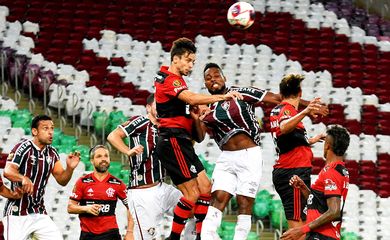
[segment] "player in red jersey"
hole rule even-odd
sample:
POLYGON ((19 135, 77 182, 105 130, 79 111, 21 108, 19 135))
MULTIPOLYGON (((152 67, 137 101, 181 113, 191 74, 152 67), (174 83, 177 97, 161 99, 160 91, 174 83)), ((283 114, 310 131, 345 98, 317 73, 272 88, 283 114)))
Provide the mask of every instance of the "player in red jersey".
POLYGON ((324 150, 324 157, 326 160, 326 164, 319 174, 318 178, 314 184, 312 184, 311 189, 306 185, 302 179, 297 176, 293 176, 290 180, 290 185, 300 190, 307 201, 307 223, 303 226, 290 229, 282 235, 281 240, 291 240, 300 239, 306 232, 306 239, 329 240, 339 240, 342 221, 342 214, 347 195, 349 183, 349 174, 343 161, 343 156, 348 148, 350 139, 349 134, 346 129, 340 126, 332 126, 327 129, 327 135, 325 139, 324 150))
POLYGON ((103 145, 97 145, 90 150, 90 158, 94 168, 94 172, 82 177, 78 180, 74 188, 68 204, 68 213, 79 214, 81 229, 80 240, 121 240, 121 238, 116 220, 115 212, 117 201, 119 198, 127 208, 128 225, 125 240, 133 240, 133 220, 128 208, 126 192, 126 185, 119 179, 111 175, 108 171, 110 164, 109 150, 103 145))
POLYGON ((23 195, 20 199, 8 198, 4 211, 5 218, 3 219, 4 227, 4 235, 7 240, 13 240, 26 239, 32 235, 36 238, 41 240, 62 239, 62 235, 53 221, 47 214, 44 203, 45 188, 51 173, 60 185, 65 186, 71 178, 74 170, 77 166, 80 160, 79 153, 70 153, 66 160, 66 169, 63 168, 58 154, 55 148, 51 146, 53 137, 54 127, 53 121, 49 116, 43 115, 35 116, 31 124, 32 140, 23 140, 15 146, 8 156, 7 162, 4 171, 4 176, 11 181, 11 190, 21 187, 23 195))
POLYGON ((174 210, 174 217, 170 239, 179 239, 184 226, 192 211, 197 219, 197 226, 196 228, 199 239, 202 222, 206 214, 210 199, 210 182, 199 159, 195 153, 192 143, 193 136, 196 131, 194 124, 199 124, 198 118, 194 122, 190 112, 190 106, 207 104, 228 99, 235 98, 242 99, 242 95, 234 91, 226 94, 208 95, 194 93, 189 91, 186 83, 182 77, 189 74, 193 67, 196 56, 196 48, 193 42, 186 38, 180 38, 173 42, 171 50, 171 62, 170 66, 162 66, 155 79, 155 86, 156 90, 155 95, 157 111, 160 125, 159 128, 159 136, 156 148, 156 154, 174 183, 183 194, 183 196, 178 203, 174 210))
POLYGON ((306 131, 301 121, 305 117, 311 115, 316 114, 322 106, 320 102, 319 98, 314 98, 304 110, 298 113, 298 106, 302 95, 301 82, 304 79, 302 75, 291 74, 284 77, 281 81, 279 85, 282 102, 271 111, 270 117, 271 131, 278 155, 278 158, 274 166, 273 175, 273 182, 276 190, 282 201, 289 228, 295 227, 303 225, 306 217, 303 211, 305 206, 303 197, 297 189, 292 188, 289 184, 289 180, 293 175, 297 175, 308 185, 310 185, 311 163, 313 156, 310 145, 319 141, 325 136, 321 134, 309 139, 306 135, 306 131))

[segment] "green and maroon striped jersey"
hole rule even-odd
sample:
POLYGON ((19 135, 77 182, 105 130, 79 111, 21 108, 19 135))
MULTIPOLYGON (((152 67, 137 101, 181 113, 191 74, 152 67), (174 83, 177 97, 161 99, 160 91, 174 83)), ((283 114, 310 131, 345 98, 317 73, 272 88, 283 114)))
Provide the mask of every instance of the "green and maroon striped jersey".
MULTIPOLYGON (((47 214, 44 204, 44 194, 46 185, 56 162, 60 159, 56 149, 49 145, 45 146, 41 151, 31 140, 23 140, 14 147, 8 157, 6 161, 17 166, 20 174, 28 177, 34 185, 34 191, 32 195, 23 194, 22 199, 8 199, 5 206, 4 212, 4 216, 10 215, 21 216, 32 214, 47 214)), ((17 187, 21 187, 21 182, 11 182, 11 189, 13 190, 17 187)))
POLYGON ((210 133, 220 148, 234 135, 240 133, 246 133, 251 137, 256 144, 260 145, 260 131, 261 133, 260 125, 255 115, 255 104, 262 101, 267 91, 253 87, 232 87, 227 90, 240 92, 243 95, 244 99, 240 100, 233 99, 214 103, 210 105, 211 112, 206 115, 203 121, 208 128, 210 133))
POLYGON ((154 151, 158 136, 158 131, 156 126, 147 118, 143 116, 136 116, 131 118, 126 122, 119 126, 124 132, 128 136, 129 142, 129 148, 132 148, 138 145, 142 145, 144 149, 143 153, 129 158, 130 166, 129 187, 135 187, 150 184, 156 182, 161 181, 165 175, 164 170, 160 162, 155 155, 154 151))

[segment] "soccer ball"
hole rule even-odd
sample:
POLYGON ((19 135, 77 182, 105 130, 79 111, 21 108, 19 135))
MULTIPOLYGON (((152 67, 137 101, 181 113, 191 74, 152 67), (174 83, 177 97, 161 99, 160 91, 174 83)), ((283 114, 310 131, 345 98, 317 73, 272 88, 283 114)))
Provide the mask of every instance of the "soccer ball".
POLYGON ((231 25, 239 29, 246 29, 250 27, 254 22, 255 16, 255 11, 252 5, 246 2, 235 2, 229 9, 227 15, 227 19, 230 25, 231 25))

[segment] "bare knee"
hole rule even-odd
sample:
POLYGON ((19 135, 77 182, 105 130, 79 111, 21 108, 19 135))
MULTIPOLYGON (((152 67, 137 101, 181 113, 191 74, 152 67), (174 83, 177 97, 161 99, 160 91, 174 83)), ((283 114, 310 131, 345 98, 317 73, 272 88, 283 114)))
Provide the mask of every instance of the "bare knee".
POLYGON ((254 198, 252 198, 244 196, 238 195, 237 198, 237 202, 239 207, 238 212, 239 210, 239 214, 250 215, 252 214, 252 209, 254 202, 254 198))
POLYGON ((184 198, 190 201, 195 202, 197 201, 200 195, 200 193, 198 185, 196 179, 191 179, 191 180, 178 185, 178 189, 182 192, 184 198))
POLYGON ((224 211, 225 208, 232 196, 232 195, 224 191, 218 190, 212 193, 212 198, 211 205, 216 208, 220 210, 220 211, 224 211))

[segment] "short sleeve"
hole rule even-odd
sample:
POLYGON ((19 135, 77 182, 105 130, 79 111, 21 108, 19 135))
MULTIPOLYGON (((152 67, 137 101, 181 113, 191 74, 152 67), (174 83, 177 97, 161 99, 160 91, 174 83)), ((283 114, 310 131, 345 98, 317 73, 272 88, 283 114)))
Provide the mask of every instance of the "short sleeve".
POLYGON ((72 191, 70 198, 72 200, 79 202, 83 199, 83 187, 82 180, 80 177, 76 183, 72 191))
POLYGON ((128 207, 127 190, 126 186, 122 181, 121 183, 118 188, 119 188, 117 192, 118 196, 118 197, 123 203, 126 207, 128 207))
POLYGON ((28 152, 30 148, 28 140, 23 142, 19 143, 12 149, 7 158, 7 162, 10 162, 18 166, 20 166, 21 165, 25 155, 29 153, 28 152))
POLYGON ((236 91, 242 94, 243 98, 243 101, 254 104, 254 103, 261 102, 266 94, 268 92, 265 90, 253 87, 232 87, 231 86, 230 91, 236 91))
POLYGON ((118 126, 118 127, 122 129, 122 130, 126 135, 127 137, 135 133, 138 128, 144 124, 148 122, 148 119, 142 116, 136 116, 129 119, 129 120, 122 124, 118 126))
POLYGON ((341 196, 343 187, 342 184, 343 184, 342 177, 338 172, 333 169, 331 169, 323 173, 324 189, 324 194, 326 197, 341 196))
POLYGON ((285 120, 288 119, 289 119, 297 114, 297 113, 296 109, 295 109, 289 105, 287 105, 283 107, 280 112, 278 118, 278 122, 280 123, 285 120))
POLYGON ((166 78, 164 82, 163 87, 164 94, 171 98, 173 98, 177 97, 179 93, 180 93, 184 90, 187 90, 188 88, 184 79, 174 76, 170 76, 166 78))

